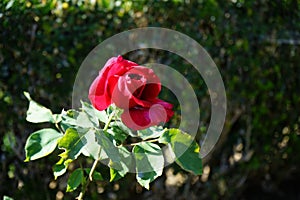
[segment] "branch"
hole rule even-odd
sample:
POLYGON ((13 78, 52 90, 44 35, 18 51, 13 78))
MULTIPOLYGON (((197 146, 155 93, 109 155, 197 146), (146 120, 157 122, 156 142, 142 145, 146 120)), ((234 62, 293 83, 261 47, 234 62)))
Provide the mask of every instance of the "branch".
MULTIPOLYGON (((98 163, 100 159, 101 148, 100 146, 98 154, 98 158, 96 159, 95 160, 93 164, 88 177, 87 176, 86 182, 82 188, 82 190, 79 195, 76 199, 81 200, 83 200, 83 197, 85 193, 87 190, 88 186, 93 179, 92 177, 98 163)), ((113 111, 110 115, 108 121, 105 126, 103 130, 103 131, 107 131, 108 128, 110 123, 111 122, 113 117, 114 117, 115 111, 113 111)))

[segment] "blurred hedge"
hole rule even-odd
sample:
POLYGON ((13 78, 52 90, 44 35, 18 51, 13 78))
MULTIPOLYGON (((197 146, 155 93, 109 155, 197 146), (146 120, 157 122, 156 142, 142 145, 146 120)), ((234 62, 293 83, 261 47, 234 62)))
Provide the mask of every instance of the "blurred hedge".
MULTIPOLYGON (((2 0, 0 4, 0 103, 1 165, 0 178, 1 182, 0 195, 6 195, 19 199, 52 199, 61 197, 73 199, 72 194, 65 194, 64 189, 66 176, 54 182, 51 167, 57 158, 52 157, 29 163, 23 163, 24 155, 23 146, 28 135, 36 128, 24 121, 27 103, 22 94, 24 90, 29 91, 36 100, 58 112, 63 108, 70 108, 72 87, 79 66, 90 50, 105 39, 118 33, 132 28, 150 26, 170 28, 184 33, 198 41, 210 54, 219 68, 225 84, 228 101, 228 113, 224 131, 214 153, 206 159, 205 175, 199 178, 180 172, 175 176, 168 174, 153 184, 151 191, 144 191, 132 181, 132 175, 116 184, 100 183, 91 187, 89 197, 93 199, 161 198, 172 199, 226 199, 300 199, 300 193, 297 186, 300 175, 300 158, 298 154, 300 150, 300 89, 300 55, 300 2, 296 0, 284 1, 276 0, 272 1, 262 0, 257 1, 231 0, 186 1, 176 0, 163 2, 151 1, 114 1, 102 0, 90 1, 76 0, 64 1, 58 0, 48 1, 2 0), (171 185, 167 180, 181 175, 184 184, 171 185)), ((179 57, 166 52, 155 50, 148 50, 148 60, 153 59, 172 66, 185 75, 193 85, 201 104, 201 122, 204 130, 209 122, 208 95, 201 77, 196 76, 191 67, 179 57)), ((126 56, 138 61, 138 56, 133 52, 126 56)), ((172 101, 171 95, 166 92, 165 97, 172 101)))

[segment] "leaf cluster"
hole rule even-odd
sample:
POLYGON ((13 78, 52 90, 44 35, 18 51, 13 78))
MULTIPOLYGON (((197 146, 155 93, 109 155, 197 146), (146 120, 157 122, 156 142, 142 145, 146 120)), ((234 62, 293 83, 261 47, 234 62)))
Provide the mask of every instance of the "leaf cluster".
MULTIPOLYGON (((39 123, 48 122, 53 124, 55 128, 45 128, 32 133, 28 138, 25 147, 26 157, 25 161, 32 161, 46 156, 50 154, 57 148, 62 151, 59 155, 59 160, 53 167, 53 171, 55 179, 67 172, 69 164, 76 160, 80 155, 92 158, 97 162, 100 161, 107 164, 110 169, 110 181, 115 181, 123 177, 129 172, 136 173, 136 178, 139 184, 148 189, 151 182, 161 175, 166 164, 165 159, 166 155, 174 161, 183 169, 198 175, 202 175, 202 162, 199 156, 200 149, 198 145, 189 134, 185 133, 178 129, 164 129, 160 126, 157 126, 135 132, 126 127, 122 122, 118 116, 122 111, 112 105, 107 111, 99 111, 95 109, 89 104, 85 102, 81 102, 82 106, 79 111, 72 109, 54 115, 52 111, 32 100, 29 94, 25 91, 25 95, 29 101, 29 105, 26 120, 33 123, 39 123)), ((84 188, 90 180, 86 179, 84 174, 89 174, 91 180, 103 180, 101 173, 97 171, 93 168, 79 168, 74 170, 69 176, 67 188, 67 192, 74 191, 80 184, 84 188)))

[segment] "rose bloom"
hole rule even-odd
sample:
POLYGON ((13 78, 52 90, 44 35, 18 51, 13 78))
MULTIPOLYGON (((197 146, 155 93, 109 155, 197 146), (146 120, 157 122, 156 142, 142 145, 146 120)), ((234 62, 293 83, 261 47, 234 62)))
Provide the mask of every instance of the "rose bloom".
POLYGON ((121 116, 123 123, 130 128, 135 130, 139 130, 147 128, 151 126, 157 125, 162 122, 168 122, 174 113, 172 110, 173 106, 169 103, 158 99, 157 97, 161 89, 161 84, 159 79, 153 71, 152 69, 141 66, 133 62, 124 59, 120 56, 109 59, 105 65, 101 70, 99 74, 90 87, 89 92, 89 98, 93 106, 100 111, 105 109, 114 102, 117 107, 124 109, 124 111, 121 116))

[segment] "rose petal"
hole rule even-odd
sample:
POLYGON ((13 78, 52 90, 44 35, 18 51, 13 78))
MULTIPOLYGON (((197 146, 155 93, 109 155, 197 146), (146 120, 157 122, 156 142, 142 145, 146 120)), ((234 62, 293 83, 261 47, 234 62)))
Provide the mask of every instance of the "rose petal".
POLYGON ((142 78, 141 80, 132 79, 126 75, 123 76, 118 79, 118 83, 113 92, 112 96, 112 100, 116 105, 117 106, 124 109, 128 109, 133 107, 139 105, 143 107, 149 107, 151 104, 146 101, 144 101, 141 99, 139 99, 140 94, 138 93, 142 93, 146 82, 146 80, 142 78))
POLYGON ((107 72, 104 72, 103 76, 99 76, 94 80, 89 89, 89 96, 88 96, 92 104, 95 108, 99 110, 103 110, 107 108, 111 103, 111 99, 110 98, 105 92, 106 84, 106 80, 105 80, 107 72))
POLYGON ((121 118, 124 124, 128 127, 134 130, 141 130, 158 124, 164 122, 168 122, 173 115, 175 113, 170 109, 168 108, 172 107, 172 104, 163 101, 159 99, 156 99, 157 103, 152 105, 150 108, 136 107, 126 110, 122 113, 121 118))
POLYGON ((107 91, 111 97, 119 78, 124 75, 127 71, 131 70, 133 67, 139 65, 135 63, 128 60, 123 59, 121 56, 116 57, 110 62, 112 64, 108 67, 110 68, 109 71, 107 78, 108 87, 107 91))
POLYGON ((107 62, 109 65, 105 64, 110 68, 109 72, 108 77, 118 75, 118 76, 122 76, 124 74, 128 71, 132 69, 134 66, 138 66, 139 65, 131 61, 123 59, 122 56, 117 56, 119 57, 114 57, 107 62))
POLYGON ((163 122, 168 122, 173 115, 174 113, 175 112, 171 109, 173 109, 173 105, 172 104, 167 102, 160 99, 156 99, 152 101, 153 105, 160 105, 163 109, 164 107, 164 109, 166 113, 166 120, 163 122))
POLYGON ((132 93, 127 87, 125 83, 124 85, 121 80, 112 95, 112 100, 116 105, 118 107, 124 109, 129 109, 136 106, 146 107, 148 108, 153 104, 135 97, 132 93))
POLYGON ((152 102, 150 103, 155 104, 160 104, 161 105, 166 109, 172 110, 173 109, 173 105, 172 104, 167 102, 160 99, 155 99, 150 101, 152 102))
POLYGON ((124 124, 128 127, 134 130, 141 130, 151 126, 151 121, 149 117, 149 109, 145 108, 144 109, 142 108, 140 109, 135 108, 128 110, 124 110, 124 111, 121 116, 121 119, 124 124))
POLYGON ((135 66, 118 79, 118 83, 117 84, 112 92, 112 101, 119 107, 124 109, 128 109, 138 105, 142 107, 150 107, 152 104, 148 101, 155 99, 159 93, 161 88, 160 80, 155 74, 152 69, 146 67, 140 66, 135 66))
POLYGON ((147 100, 157 98, 158 95, 161 89, 161 84, 159 83, 147 83, 145 87, 141 96, 142 99, 149 99, 147 100))
POLYGON ((89 98, 92 104, 95 108, 99 110, 103 110, 105 109, 112 103, 111 98, 111 92, 115 87, 118 81, 118 76, 122 75, 132 68, 133 66, 137 66, 137 64, 133 62, 124 59, 120 56, 116 57, 114 57, 109 59, 106 63, 104 67, 99 71, 99 75, 97 77, 93 82, 90 87, 89 92, 89 98))
POLYGON ((104 95, 102 96, 89 95, 89 98, 92 103, 92 104, 96 109, 101 111, 104 110, 112 103, 110 98, 104 95))
MULTIPOLYGON (((152 69, 142 66, 137 66, 130 70, 130 73, 134 73, 143 75, 147 81, 147 83, 140 98, 146 100, 153 99, 157 97, 161 89, 161 84, 160 80, 157 76, 152 69)), ((129 73, 128 71, 127 73, 129 73)))

